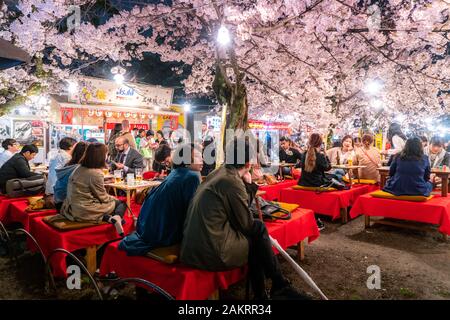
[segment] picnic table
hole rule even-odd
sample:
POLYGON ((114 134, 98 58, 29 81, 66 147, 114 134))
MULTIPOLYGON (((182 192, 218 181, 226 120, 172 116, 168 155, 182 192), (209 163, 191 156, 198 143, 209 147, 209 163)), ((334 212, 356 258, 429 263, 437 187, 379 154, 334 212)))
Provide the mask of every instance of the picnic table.
POLYGON ((348 172, 350 188, 353 184, 352 175, 353 177, 353 170, 356 170, 356 175, 358 180, 358 184, 360 182, 359 171, 358 169, 362 168, 366 168, 366 166, 356 165, 333 165, 332 168, 335 169, 341 169, 347 172, 348 172))
POLYGON ((425 202, 416 202, 401 200, 397 200, 378 198, 374 197, 369 194, 361 196, 357 199, 350 212, 350 217, 355 218, 361 215, 365 215, 365 227, 368 228, 371 226, 371 217, 383 217, 385 220, 376 220, 376 223, 409 228, 427 231, 435 228, 426 228, 419 226, 405 224, 385 219, 392 219, 410 221, 423 223, 440 226, 438 230, 443 236, 446 241, 450 232, 450 197, 445 197, 435 196, 431 199, 425 202))
POLYGON ((146 181, 144 180, 140 182, 136 182, 132 185, 128 185, 128 184, 124 182, 116 183, 105 183, 105 187, 109 187, 113 189, 116 196, 117 196, 117 190, 121 190, 125 192, 126 194, 127 204, 130 209, 131 207, 131 193, 136 191, 140 189, 151 188, 161 185, 161 181, 146 181))
MULTIPOLYGON (((434 174, 442 180, 441 195, 443 197, 447 197, 448 193, 448 185, 450 173, 450 170, 445 170, 437 168, 432 168, 430 172, 434 174)), ((380 188, 383 189, 389 175, 389 173, 390 167, 385 166, 377 168, 378 172, 379 170, 380 178, 380 188)))

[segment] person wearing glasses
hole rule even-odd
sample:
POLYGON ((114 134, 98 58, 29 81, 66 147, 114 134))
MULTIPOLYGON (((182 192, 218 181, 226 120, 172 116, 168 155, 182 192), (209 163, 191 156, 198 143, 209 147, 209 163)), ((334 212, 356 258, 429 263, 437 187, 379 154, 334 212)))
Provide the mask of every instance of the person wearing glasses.
POLYGON ((112 170, 123 170, 124 174, 125 175, 129 173, 135 173, 135 169, 140 169, 144 168, 144 164, 143 157, 136 149, 132 148, 128 139, 122 136, 116 139, 115 143, 115 147, 118 153, 116 157, 112 163, 112 170))
POLYGON ((15 154, 19 151, 20 145, 15 139, 13 139, 7 138, 9 139, 5 139, 2 143, 2 146, 4 150, 0 155, 0 168, 15 154))

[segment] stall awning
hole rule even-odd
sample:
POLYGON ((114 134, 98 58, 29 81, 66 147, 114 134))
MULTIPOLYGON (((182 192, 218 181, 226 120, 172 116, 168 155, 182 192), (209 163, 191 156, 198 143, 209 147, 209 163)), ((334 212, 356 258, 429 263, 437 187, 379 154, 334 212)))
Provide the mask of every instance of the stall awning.
POLYGON ((64 103, 58 102, 58 107, 62 108, 85 109, 103 111, 103 112, 107 111, 126 112, 144 113, 158 115, 164 115, 179 116, 181 113, 170 111, 160 110, 160 111, 144 108, 137 108, 120 106, 108 105, 87 105, 72 103, 64 103))
POLYGON ((30 63, 31 59, 27 52, 15 46, 8 41, 4 40, 5 39, 0 39, 0 70, 11 68, 24 63, 30 63))

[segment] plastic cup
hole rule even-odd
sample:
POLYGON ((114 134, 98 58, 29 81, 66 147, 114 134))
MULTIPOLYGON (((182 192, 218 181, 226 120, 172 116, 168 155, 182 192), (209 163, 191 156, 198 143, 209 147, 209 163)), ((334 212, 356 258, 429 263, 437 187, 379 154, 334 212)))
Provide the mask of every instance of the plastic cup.
POLYGON ((127 185, 130 186, 135 185, 135 177, 133 173, 129 173, 128 175, 127 173, 127 185))

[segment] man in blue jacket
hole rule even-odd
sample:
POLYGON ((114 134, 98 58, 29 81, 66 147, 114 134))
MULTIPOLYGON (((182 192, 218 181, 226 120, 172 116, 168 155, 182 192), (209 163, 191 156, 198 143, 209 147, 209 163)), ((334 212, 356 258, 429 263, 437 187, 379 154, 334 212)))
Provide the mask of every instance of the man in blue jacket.
POLYGON ((200 172, 203 165, 203 161, 201 151, 192 144, 185 144, 177 147, 172 157, 172 171, 161 185, 151 191, 148 195, 141 209, 139 217, 137 222, 136 231, 122 240, 119 245, 119 249, 126 251, 128 255, 145 255, 148 251, 156 248, 165 247, 181 243, 186 215, 189 204, 195 193, 200 183, 200 172))

